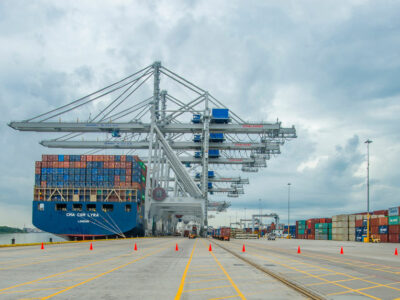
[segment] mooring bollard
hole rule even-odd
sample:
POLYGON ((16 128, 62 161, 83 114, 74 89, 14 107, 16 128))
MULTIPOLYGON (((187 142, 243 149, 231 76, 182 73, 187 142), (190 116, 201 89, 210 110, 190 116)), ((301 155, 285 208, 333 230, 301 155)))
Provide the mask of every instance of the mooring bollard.
POLYGON ((11 240, 11 244, 15 244, 15 238, 12 238, 11 240))

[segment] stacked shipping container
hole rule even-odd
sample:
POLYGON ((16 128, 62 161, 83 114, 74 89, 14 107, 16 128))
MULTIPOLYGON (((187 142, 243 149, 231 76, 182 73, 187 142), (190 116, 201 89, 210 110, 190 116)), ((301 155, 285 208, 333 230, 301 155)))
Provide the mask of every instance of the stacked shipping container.
POLYGON ((42 161, 35 162, 35 177, 34 200, 38 201, 42 200, 49 201, 55 200, 70 201, 132 201, 138 199, 144 200, 144 193, 146 181, 146 166, 137 156, 123 155, 42 155, 42 161), (111 188, 114 192, 110 193, 111 188), (53 191, 57 188, 57 192, 53 191))
MULTIPOLYGON (((362 242, 367 235, 367 212, 349 215, 341 215, 333 216, 332 219, 310 219, 306 221, 296 221, 296 230, 297 238, 304 239, 331 239, 341 241, 357 241, 362 242), (312 223, 315 227, 315 230, 312 229, 312 223)), ((400 207, 394 207, 387 210, 374 211, 370 216, 370 236, 374 239, 380 240, 380 242, 400 242, 400 207)))
POLYGON ((394 208, 389 208, 388 213, 388 238, 389 242, 396 242, 396 243, 400 242, 400 236, 399 238, 400 232, 400 226, 399 207, 392 207, 394 208))
POLYGON ((347 215, 337 215, 332 217, 332 240, 343 241, 347 241, 349 238, 349 216, 347 215))
POLYGON ((136 156, 126 155, 58 155, 42 155, 42 162, 36 162, 35 167, 35 187, 50 187, 103 187, 107 188, 114 187, 125 187, 142 188, 141 184, 145 182, 146 167, 142 161, 136 156))

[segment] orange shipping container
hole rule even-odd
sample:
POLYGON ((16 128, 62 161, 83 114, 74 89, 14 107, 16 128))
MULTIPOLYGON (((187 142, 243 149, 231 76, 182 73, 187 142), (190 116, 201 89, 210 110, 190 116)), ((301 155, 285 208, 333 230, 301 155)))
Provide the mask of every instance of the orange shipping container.
POLYGON ((110 168, 115 168, 115 162, 111 162, 110 164, 110 168))
POLYGON ((121 163, 119 162, 115 162, 115 168, 121 168, 121 163))
POLYGON ((89 161, 93 161, 92 155, 87 155, 86 160, 89 161))
POLYGON ((121 155, 121 162, 126 162, 126 155, 121 155))
POLYGON ((41 162, 40 161, 36 161, 35 164, 35 165, 36 168, 40 168, 41 166, 41 162))
POLYGON ((126 168, 127 168, 131 169, 132 167, 132 162, 126 162, 126 168))
POLYGON ((131 175, 132 174, 132 170, 129 168, 130 169, 126 169, 126 175, 131 175))
POLYGON ((41 181, 41 187, 46 187, 47 186, 47 182, 45 181, 41 181))
POLYGON ((86 168, 86 162, 81 162, 81 168, 86 168))
POLYGON ((36 167, 35 170, 35 174, 40 174, 41 172, 41 168, 40 167, 36 167))
POLYGON ((121 164, 120 162, 121 168, 125 169, 126 167, 126 163, 125 162, 121 162, 121 164))
POLYGON ((64 162, 69 162, 70 158, 70 156, 68 155, 64 155, 64 162))

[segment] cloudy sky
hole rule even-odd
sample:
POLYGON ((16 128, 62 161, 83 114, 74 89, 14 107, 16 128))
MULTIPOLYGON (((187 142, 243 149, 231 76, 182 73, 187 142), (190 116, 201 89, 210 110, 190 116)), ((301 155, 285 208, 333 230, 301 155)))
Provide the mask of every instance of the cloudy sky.
MULTIPOLYGON (((296 125, 298 138, 286 143, 281 154, 268 162, 268 167, 255 174, 241 174, 251 179, 242 198, 213 197, 214 200, 232 200, 232 208, 210 220, 212 225, 222 225, 241 217, 258 211, 261 198, 263 212, 278 212, 283 222, 287 221, 287 182, 292 183, 291 220, 315 217, 328 217, 335 214, 366 211, 366 139, 371 139, 371 209, 376 210, 400 205, 400 82, 400 22, 398 1, 366 1, 362 0, 332 1, 70 1, 6 1, 0 1, 0 96, 1 106, 0 123, 1 154, 0 160, 0 225, 30 226, 35 160, 39 160, 42 153, 55 153, 37 144, 41 140, 55 135, 14 131, 6 125, 12 120, 22 120, 76 99, 138 70, 156 60, 207 90, 247 120, 281 121, 285 127, 296 125)), ((62 154, 70 151, 56 150, 62 154)))

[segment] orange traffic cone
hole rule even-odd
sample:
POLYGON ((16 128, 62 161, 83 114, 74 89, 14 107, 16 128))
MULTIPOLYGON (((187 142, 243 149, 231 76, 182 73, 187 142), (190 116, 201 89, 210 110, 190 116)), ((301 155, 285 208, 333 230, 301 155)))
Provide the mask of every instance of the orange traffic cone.
POLYGON ((41 250, 44 250, 44 243, 42 242, 41 246, 41 250))
POLYGON ((245 245, 243 244, 242 252, 245 252, 245 245))
POLYGON ((176 251, 180 250, 178 248, 178 244, 176 244, 175 252, 176 251))
POLYGON ((135 243, 134 247, 134 251, 137 251, 137 244, 135 243))
POLYGON ((341 247, 340 254, 344 254, 343 249, 343 247, 341 247))
POLYGON ((90 250, 94 250, 93 249, 92 241, 90 245, 90 250))
POLYGON ((396 247, 395 250, 394 255, 397 256, 398 256, 398 249, 396 247))
POLYGON ((299 245, 298 248, 297 253, 300 254, 301 254, 301 250, 299 245))
POLYGON ((209 248, 210 253, 212 251, 212 247, 210 243, 209 248))

